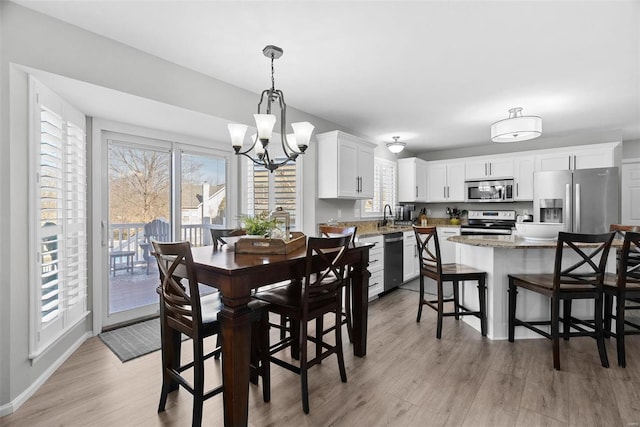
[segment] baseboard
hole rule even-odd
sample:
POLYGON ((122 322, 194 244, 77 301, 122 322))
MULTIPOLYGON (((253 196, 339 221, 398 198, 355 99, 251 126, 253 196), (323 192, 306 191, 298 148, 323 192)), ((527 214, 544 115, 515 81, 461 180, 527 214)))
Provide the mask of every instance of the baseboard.
POLYGON ((86 332, 64 353, 23 392, 12 401, 4 405, 0 406, 0 417, 14 413, 21 406, 32 396, 67 359, 89 338, 92 336, 90 332, 86 332))

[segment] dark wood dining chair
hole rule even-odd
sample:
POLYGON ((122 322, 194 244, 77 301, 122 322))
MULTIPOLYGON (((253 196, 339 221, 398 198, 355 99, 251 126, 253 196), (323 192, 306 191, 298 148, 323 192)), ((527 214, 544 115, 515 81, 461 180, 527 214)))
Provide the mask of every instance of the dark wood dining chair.
POLYGON ((441 339, 443 317, 454 316, 457 321, 461 316, 470 315, 480 318, 482 336, 486 336, 487 321, 486 316, 486 272, 462 264, 450 263, 442 264, 440 249, 436 227, 423 227, 413 226, 417 244, 419 258, 420 272, 419 301, 418 313, 416 322, 420 322, 423 304, 437 311, 437 319, 436 338, 441 339), (477 282, 479 302, 479 311, 472 310, 460 304, 459 297, 459 283, 466 281, 473 281, 477 282), (424 280, 425 276, 435 281, 437 286, 436 300, 425 300, 425 291, 424 280), (453 298, 445 298, 443 288, 443 282, 453 282, 453 298), (445 312, 444 303, 453 302, 454 307, 452 312, 445 312))
MULTIPOLYGON (((342 313, 343 318, 341 324, 346 324, 349 341, 353 343, 353 327, 352 320, 351 297, 351 282, 350 277, 351 271, 346 271, 347 276, 344 287, 344 309, 342 313)), ((318 229, 321 237, 333 237, 343 235, 351 235, 353 240, 357 232, 357 227, 355 226, 344 227, 324 225, 320 225, 318 229)), ((322 328, 322 318, 318 319, 317 329, 327 333, 331 332, 331 328, 324 330, 322 328)))
POLYGON ((329 313, 334 313, 336 325, 340 324, 342 315, 342 291, 345 281, 345 267, 341 262, 351 240, 351 235, 328 238, 309 237, 307 245, 305 276, 302 282, 296 280, 289 286, 276 288, 257 293, 255 297, 267 302, 269 311, 291 319, 297 331, 271 347, 271 362, 300 375, 303 412, 309 413, 308 369, 333 354, 337 356, 340 375, 342 382, 347 382, 342 346, 341 327, 334 328, 335 336, 333 343, 324 341, 322 331, 316 331, 316 336, 308 335, 308 322, 329 313), (274 356, 280 351, 293 346, 297 336, 299 351, 299 367, 274 356), (322 353, 309 360, 307 346, 309 340, 322 348, 322 353))
POLYGON ((554 267, 554 272, 549 274, 527 274, 509 275, 508 338, 510 342, 514 342, 515 326, 523 326, 551 340, 552 340, 553 362, 555 370, 560 370, 559 342, 560 334, 560 321, 563 325, 563 338, 568 339, 572 336, 589 336, 596 339, 602 366, 609 367, 604 340, 603 319, 603 283, 607 260, 614 233, 596 234, 583 234, 560 232, 557 239, 554 267), (528 321, 516 318, 518 287, 550 297, 551 313, 551 320, 528 321), (589 299, 595 302, 594 316, 592 320, 577 319, 571 315, 571 302, 575 299, 589 299), (563 318, 560 317, 560 301, 563 301, 563 318), (538 326, 550 326, 550 333, 543 330, 538 326), (579 244, 587 244, 587 247, 580 247, 579 244))
MULTIPOLYGON (((158 412, 164 412, 168 394, 181 386, 193 395, 192 426, 200 426, 202 422, 203 402, 223 391, 222 384, 205 392, 204 362, 211 357, 220 355, 221 349, 218 345, 213 351, 205 353, 204 338, 220 334, 221 329, 218 314, 222 306, 218 292, 201 297, 189 242, 170 242, 166 243, 151 241, 159 269, 161 284, 159 288, 162 362, 162 389, 158 412), (193 360, 181 366, 180 360, 181 333, 192 339, 193 351, 193 360), (193 381, 188 380, 182 373, 193 368, 193 381)), ((251 353, 259 355, 253 358, 254 363, 259 358, 260 366, 254 365, 251 369, 263 375, 263 397, 266 402, 270 399, 268 325, 258 328, 261 333, 255 340, 260 347, 251 353)), ((260 307, 252 307, 252 321, 265 322, 267 312, 262 312, 260 307)))
POLYGON ((607 274, 603 284, 604 300, 604 327, 605 335, 614 337, 616 341, 618 365, 626 368, 625 341, 625 335, 640 335, 640 324, 632 321, 625 317, 626 310, 640 310, 640 262, 640 227, 630 226, 622 226, 614 224, 611 229, 618 232, 624 232, 624 242, 622 248, 617 251, 617 275, 607 274), (615 332, 611 332, 611 323, 615 319, 615 332), (615 315, 613 313, 613 302, 614 296, 616 303, 615 315))
POLYGON ((242 236, 247 234, 245 229, 210 229, 211 233, 213 245, 216 251, 220 246, 227 244, 223 237, 242 236))

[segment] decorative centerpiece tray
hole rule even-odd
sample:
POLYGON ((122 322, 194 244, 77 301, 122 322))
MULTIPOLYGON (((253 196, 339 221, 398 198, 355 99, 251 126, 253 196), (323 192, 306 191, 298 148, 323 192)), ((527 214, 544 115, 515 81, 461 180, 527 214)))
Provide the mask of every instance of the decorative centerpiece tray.
POLYGON ((287 241, 281 238, 251 237, 248 236, 240 238, 235 244, 235 252, 241 254, 288 254, 306 245, 306 237, 304 233, 295 231, 290 233, 290 239, 287 241))

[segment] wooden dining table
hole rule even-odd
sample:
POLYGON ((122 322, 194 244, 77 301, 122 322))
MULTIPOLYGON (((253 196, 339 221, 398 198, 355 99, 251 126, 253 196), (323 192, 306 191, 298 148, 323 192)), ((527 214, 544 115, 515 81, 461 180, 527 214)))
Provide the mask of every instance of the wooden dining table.
MULTIPOLYGON (((251 299, 252 290, 267 285, 287 280, 304 278, 305 272, 306 246, 285 255, 237 254, 227 244, 216 250, 209 246, 191 248, 199 282, 219 289, 223 306, 219 316, 222 330, 222 354, 224 417, 225 426, 246 426, 248 422, 248 408, 251 334, 251 312, 247 305, 251 299)), ((353 350, 355 356, 366 356, 368 301, 368 283, 370 275, 367 269, 369 262, 369 250, 372 244, 366 243, 352 243, 344 257, 344 262, 351 270, 352 292, 353 350)))

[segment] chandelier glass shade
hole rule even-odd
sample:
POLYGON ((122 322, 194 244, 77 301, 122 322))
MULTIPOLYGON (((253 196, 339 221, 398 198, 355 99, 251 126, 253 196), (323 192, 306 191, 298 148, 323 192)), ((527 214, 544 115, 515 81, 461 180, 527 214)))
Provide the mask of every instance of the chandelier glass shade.
POLYGON ((286 134, 286 105, 282 91, 275 88, 273 61, 283 55, 283 50, 276 46, 268 45, 263 50, 263 54, 271 60, 271 73, 272 87, 262 92, 257 112, 254 116, 257 134, 251 137, 250 147, 242 152, 245 136, 248 126, 243 124, 236 124, 232 123, 228 125, 232 145, 236 155, 242 155, 250 159, 256 164, 261 165, 271 172, 283 165, 296 160, 299 155, 303 154, 308 147, 314 127, 310 122, 291 123, 293 133, 286 134), (277 106, 280 111, 280 141, 284 157, 270 155, 268 147, 272 139, 274 127, 278 119, 272 112, 272 106, 277 106), (256 157, 252 157, 252 150, 256 157))
POLYGON ((397 141, 401 137, 397 136, 393 136, 394 141, 392 142, 387 143, 386 145, 389 151, 395 154, 397 154, 403 151, 405 147, 406 143, 397 141))
POLYGON ((500 143, 505 143, 523 141, 539 137, 542 133, 542 121, 540 117, 534 116, 522 116, 522 107, 518 107, 509 109, 509 118, 495 122, 491 127, 491 138, 493 142, 500 143))

